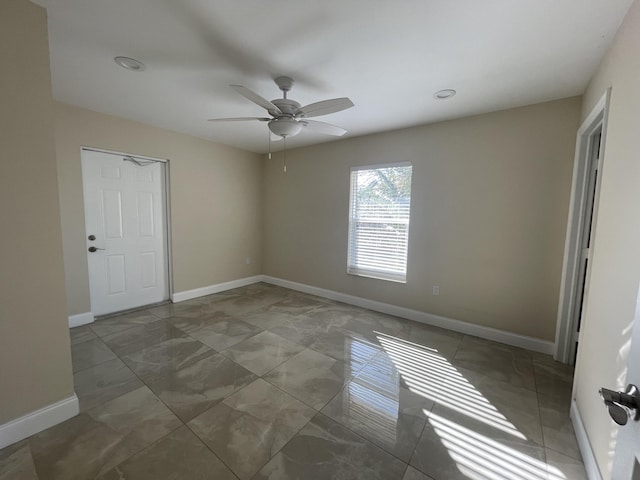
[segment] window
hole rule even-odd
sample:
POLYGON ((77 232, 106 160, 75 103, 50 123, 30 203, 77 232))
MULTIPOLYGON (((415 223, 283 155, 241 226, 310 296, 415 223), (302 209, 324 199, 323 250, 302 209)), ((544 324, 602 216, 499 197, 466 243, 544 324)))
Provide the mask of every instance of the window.
POLYGON ((348 257, 347 273, 364 276, 406 283, 406 274, 409 228, 412 166, 406 163, 372 167, 355 167, 351 171, 350 211, 348 257))

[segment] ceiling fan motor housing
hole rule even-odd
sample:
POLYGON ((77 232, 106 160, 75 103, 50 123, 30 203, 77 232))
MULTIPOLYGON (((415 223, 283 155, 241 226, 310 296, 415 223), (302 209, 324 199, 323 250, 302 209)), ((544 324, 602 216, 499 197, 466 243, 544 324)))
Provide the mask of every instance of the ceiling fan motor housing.
MULTIPOLYGON (((277 106, 285 116, 295 117, 301 106, 298 102, 288 99, 275 99, 270 102, 277 106)), ((269 111, 270 114, 276 117, 280 115, 273 111, 269 111)))
POLYGON ((281 113, 270 111, 268 112, 275 118, 269 122, 269 128, 274 134, 283 137, 291 137, 299 134, 303 126, 296 119, 296 115, 301 106, 299 103, 293 100, 283 98, 272 100, 272 103, 280 109, 281 113))

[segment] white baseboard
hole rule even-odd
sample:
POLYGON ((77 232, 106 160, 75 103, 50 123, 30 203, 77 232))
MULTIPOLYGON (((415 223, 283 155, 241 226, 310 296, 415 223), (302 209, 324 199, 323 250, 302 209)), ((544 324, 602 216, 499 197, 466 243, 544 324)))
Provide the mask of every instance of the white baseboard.
POLYGON ((172 301, 176 303, 228 290, 252 284, 263 281, 263 274, 222 283, 208 286, 186 291, 174 293, 172 296, 172 301))
POLYGON ((554 343, 552 342, 505 331, 432 314, 407 308, 341 293, 274 277, 263 275, 261 281, 272 284, 350 304, 430 325, 522 348, 551 355, 554 351, 554 343))
POLYGON ((587 474, 589 480, 602 480, 602 477, 585 428, 576 401, 572 400, 570 411, 570 416, 574 429, 579 448, 587 474))
POLYGON ((72 328, 88 324, 94 322, 94 315, 90 312, 80 314, 72 315, 68 317, 69 327, 72 328))
POLYGON ((265 275, 254 276, 172 294, 172 301, 176 303, 244 286, 263 281, 264 282, 350 304, 434 326, 530 350, 551 355, 554 353, 554 346, 552 342, 466 322, 381 302, 295 282, 265 275))
POLYGON ((0 449, 15 443, 37 433, 73 417, 79 413, 79 403, 75 392, 72 396, 13 420, 0 426, 0 449))

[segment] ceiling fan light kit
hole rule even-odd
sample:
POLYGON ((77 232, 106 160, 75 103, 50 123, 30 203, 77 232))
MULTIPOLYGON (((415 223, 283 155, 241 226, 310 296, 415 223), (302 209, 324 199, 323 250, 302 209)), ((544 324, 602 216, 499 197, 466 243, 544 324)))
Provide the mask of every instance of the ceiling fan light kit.
POLYGON ((297 135, 302 130, 303 124, 293 119, 285 117, 282 117, 271 120, 268 124, 270 131, 276 135, 283 137, 291 137, 297 135))
POLYGON ((271 132, 283 138, 292 137, 301 132, 303 128, 319 133, 337 136, 343 136, 347 130, 337 126, 322 122, 305 120, 309 117, 314 117, 338 112, 353 107, 353 102, 348 98, 336 98, 313 103, 302 107, 298 102, 287 98, 287 94, 295 83, 292 78, 285 76, 278 76, 274 81, 283 93, 283 98, 270 101, 251 90, 241 85, 229 85, 237 92, 249 100, 267 110, 271 118, 263 117, 245 117, 210 119, 210 121, 245 121, 249 120, 266 121, 271 132))

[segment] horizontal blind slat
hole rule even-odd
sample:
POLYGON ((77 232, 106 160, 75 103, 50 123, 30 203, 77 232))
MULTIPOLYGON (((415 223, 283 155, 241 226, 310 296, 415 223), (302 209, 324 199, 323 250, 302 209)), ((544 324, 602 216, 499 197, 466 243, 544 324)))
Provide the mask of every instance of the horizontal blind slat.
POLYGON ((350 273, 361 273, 368 276, 379 274, 390 279, 404 281, 408 250, 408 232, 410 220, 410 203, 411 165, 404 165, 356 170, 352 171, 349 242, 348 249, 348 269, 350 273))

